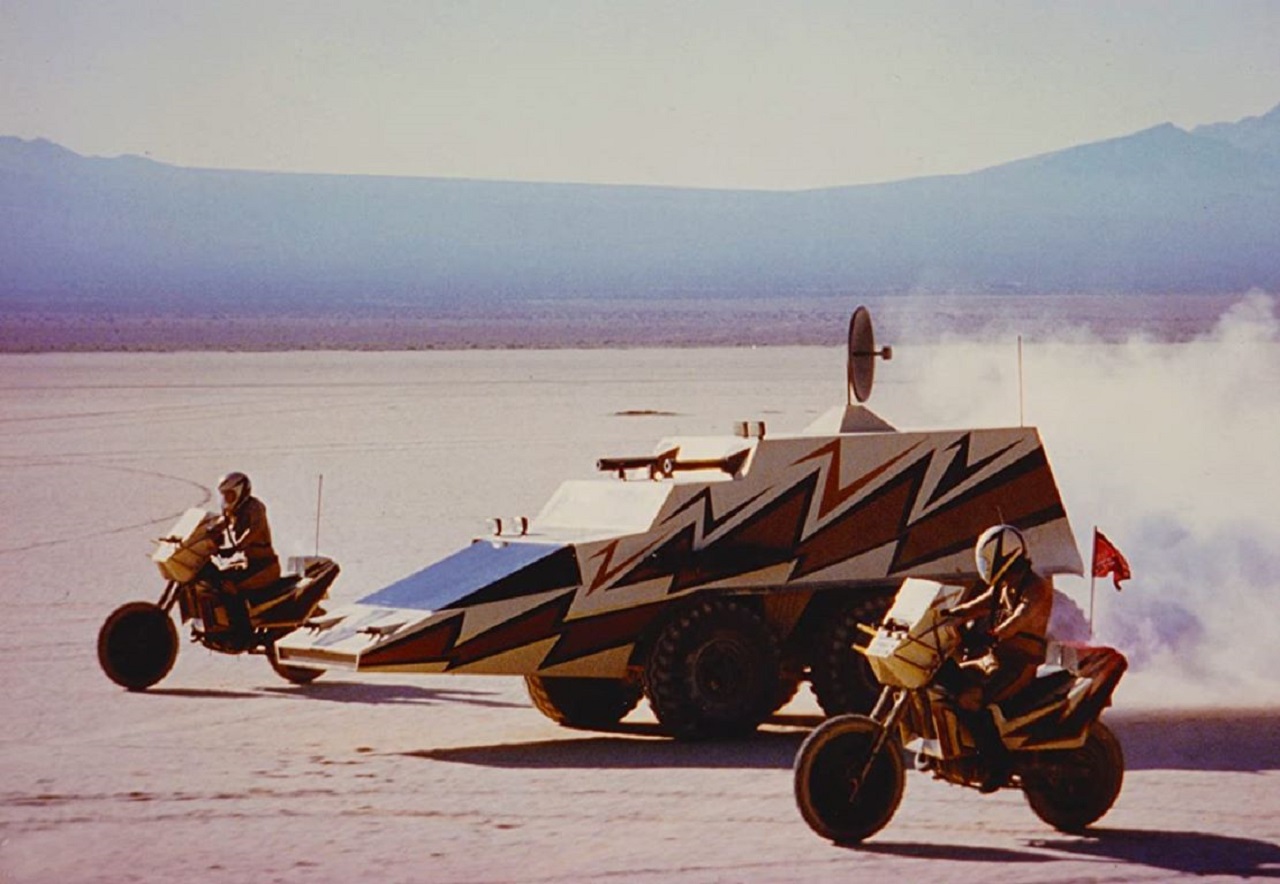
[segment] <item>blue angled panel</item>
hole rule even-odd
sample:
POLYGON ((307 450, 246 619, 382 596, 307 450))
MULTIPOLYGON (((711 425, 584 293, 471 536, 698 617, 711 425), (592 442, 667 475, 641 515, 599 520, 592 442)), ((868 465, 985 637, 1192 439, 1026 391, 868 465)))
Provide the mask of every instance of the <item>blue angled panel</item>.
POLYGON ((495 543, 479 541, 421 570, 359 600, 360 604, 383 607, 436 611, 448 608, 460 608, 485 602, 500 601, 577 585, 580 577, 575 550, 572 546, 523 543, 495 543))

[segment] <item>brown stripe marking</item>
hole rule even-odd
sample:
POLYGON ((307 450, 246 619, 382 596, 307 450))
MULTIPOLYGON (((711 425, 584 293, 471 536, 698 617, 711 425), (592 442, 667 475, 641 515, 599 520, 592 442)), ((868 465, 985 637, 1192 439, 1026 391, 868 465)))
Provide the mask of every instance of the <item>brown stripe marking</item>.
POLYGON ((458 613, 421 631, 361 654, 360 666, 370 666, 410 664, 444 660, 454 645, 460 632, 463 615, 458 613))
POLYGON ((931 456, 927 453, 885 485, 805 540, 798 548, 797 563, 791 579, 805 576, 867 552, 897 539, 919 493, 931 456))
POLYGON ((595 616, 567 621, 560 638, 542 663, 542 669, 606 650, 635 642, 641 633, 665 608, 665 602, 658 602, 595 616))
POLYGON ((477 661, 555 636, 559 632, 576 592, 569 591, 482 633, 456 647, 450 657, 447 669, 468 665, 477 661))
POLYGON ((983 530, 1002 522, 1026 528, 1060 517, 1065 514, 1043 447, 1030 453, 918 521, 909 527, 895 556, 892 571, 898 572, 954 554, 972 546, 983 530))
POLYGON ((843 487, 839 486, 842 469, 842 440, 837 439, 822 446, 813 452, 797 460, 794 465, 825 457, 829 459, 828 468, 819 505, 819 518, 823 518, 829 513, 844 503, 901 461, 922 444, 924 440, 919 441, 891 459, 854 479, 848 486, 843 487))

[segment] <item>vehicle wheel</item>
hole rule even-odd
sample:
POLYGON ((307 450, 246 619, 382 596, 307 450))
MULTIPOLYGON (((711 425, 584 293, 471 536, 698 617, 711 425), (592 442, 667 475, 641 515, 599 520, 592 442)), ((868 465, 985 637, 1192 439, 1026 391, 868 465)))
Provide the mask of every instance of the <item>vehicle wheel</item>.
POLYGON ((878 698, 881 688, 864 656, 854 649, 854 645, 865 647, 870 638, 857 624, 877 627, 881 623, 893 597, 877 595, 858 598, 835 611, 830 620, 819 630, 811 670, 812 688, 820 706, 828 716, 869 712, 878 698))
POLYGON ((1078 749, 1047 752, 1043 763, 1024 778, 1023 787, 1028 804, 1037 816, 1052 827, 1067 833, 1079 833, 1102 817, 1111 807, 1118 796, 1123 783, 1124 761, 1121 745, 1112 732, 1100 721, 1091 725, 1085 744, 1078 749))
POLYGON ((98 657, 101 668, 113 682, 130 690, 142 691, 160 681, 171 669, 176 658, 178 647, 177 630, 169 614, 155 603, 138 601, 125 604, 111 613, 101 627, 98 638, 98 657))
POLYGON ((304 685, 309 684, 324 674, 326 670, 289 665, 280 662, 274 644, 268 644, 267 649, 267 656, 272 669, 282 678, 295 685, 304 685))
POLYGON ((864 715, 844 715, 829 719, 813 731, 801 746, 794 763, 794 788, 797 805, 803 818, 815 833, 838 844, 852 844, 862 841, 887 825, 901 802, 904 786, 904 766, 897 740, 890 736, 872 764, 864 780, 858 781, 882 726, 864 715))
POLYGON ((747 606, 724 598, 699 601, 661 629, 646 668, 645 690, 659 723, 674 737, 687 740, 741 736, 751 733, 774 709, 779 690, 779 649, 776 637, 761 616, 747 606))
POLYGON ((643 693, 638 685, 619 679, 537 676, 525 676, 526 687, 534 706, 544 715, 557 723, 567 727, 590 728, 607 727, 616 724, 636 707, 643 693))

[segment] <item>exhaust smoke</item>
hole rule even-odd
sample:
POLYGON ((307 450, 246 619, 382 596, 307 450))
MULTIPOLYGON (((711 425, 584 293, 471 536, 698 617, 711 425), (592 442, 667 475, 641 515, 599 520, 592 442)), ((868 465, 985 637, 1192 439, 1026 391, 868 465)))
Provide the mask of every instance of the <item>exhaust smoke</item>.
MULTIPOLYGON (((1228 308, 1206 334, 1173 344, 1144 333, 1114 344, 1072 327, 1024 342, 1023 367, 1026 422, 1041 429, 1087 567, 1095 524, 1123 551, 1134 572, 1118 594, 1109 578, 1098 578, 1092 619, 1097 640, 1126 652, 1132 667, 1121 689, 1125 702, 1252 703, 1280 701, 1280 648, 1274 624, 1280 593, 1280 327, 1276 298, 1254 291, 1228 308)), ((890 419, 901 427, 920 427, 924 415, 932 425, 1015 426, 1020 418, 1016 337, 1003 332, 998 340, 946 338, 916 354, 901 345, 901 370, 890 419)), ((1055 583, 1089 616, 1089 578, 1059 577, 1055 583)))

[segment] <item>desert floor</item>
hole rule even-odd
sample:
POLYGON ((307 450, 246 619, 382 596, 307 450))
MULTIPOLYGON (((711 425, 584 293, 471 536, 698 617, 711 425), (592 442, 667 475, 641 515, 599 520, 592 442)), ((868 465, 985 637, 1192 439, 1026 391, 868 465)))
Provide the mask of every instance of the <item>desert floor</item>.
MULTIPOLYGON (((645 452, 664 434, 724 433, 733 420, 763 418, 778 428, 799 429, 843 396, 839 348, 373 353, 11 355, 0 357, 0 587, 5 605, 0 641, 0 879, 6 882, 243 881, 518 882, 625 881, 1157 881, 1280 876, 1280 705, 1226 696, 1229 706, 1191 704, 1147 686, 1166 683, 1136 667, 1107 717, 1125 745, 1129 772, 1117 805, 1087 837, 1064 836, 1039 823, 1016 792, 982 796, 909 772, 905 799, 893 823, 859 850, 835 848, 811 834, 794 808, 791 759, 818 712, 807 690, 752 741, 682 745, 659 736, 644 704, 610 734, 566 730, 539 716, 515 678, 328 675, 306 689, 280 681, 261 657, 227 658, 186 643, 169 678, 147 693, 125 693, 102 676, 95 657, 96 630, 112 608, 130 599, 159 597, 150 545, 186 507, 210 505, 209 487, 225 470, 246 470, 269 507, 281 555, 322 550, 342 563, 334 601, 352 601, 466 543, 488 516, 534 514, 562 478, 590 476, 596 456, 645 452), (322 474, 322 520, 315 523, 322 474)), ((1073 438, 1054 462, 1064 486, 1096 471, 1095 451, 1073 438)), ((1083 537, 1098 505, 1084 493, 1075 532, 1083 537)), ((896 383, 888 366, 878 395, 891 412, 896 383)), ((1111 466, 1123 474, 1127 453, 1112 451, 1111 466)))

